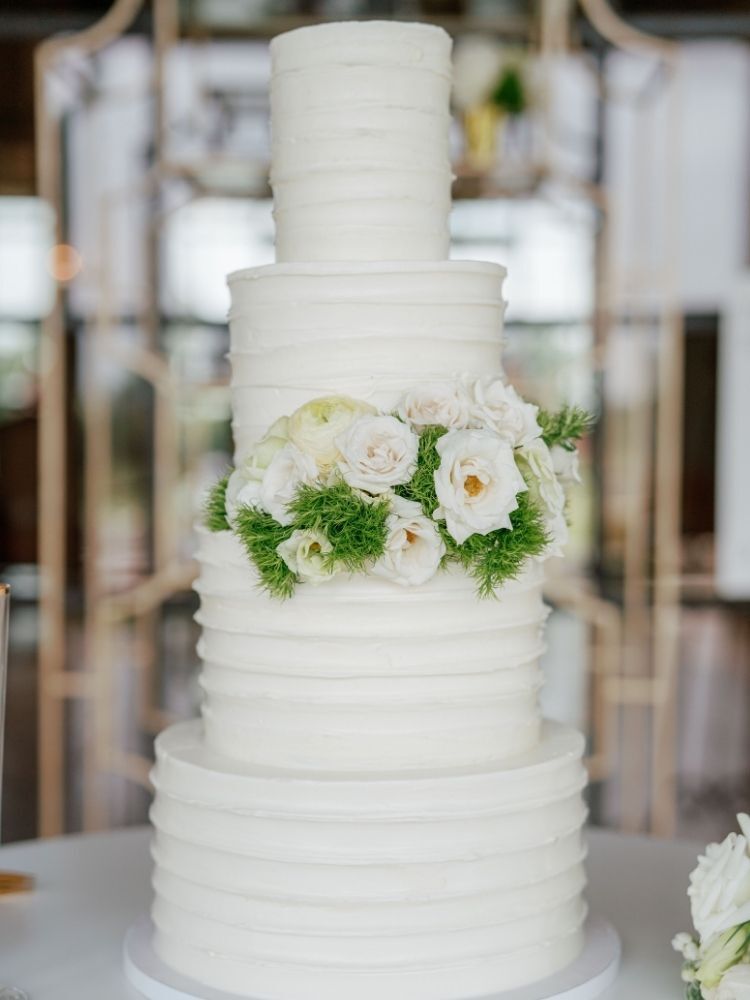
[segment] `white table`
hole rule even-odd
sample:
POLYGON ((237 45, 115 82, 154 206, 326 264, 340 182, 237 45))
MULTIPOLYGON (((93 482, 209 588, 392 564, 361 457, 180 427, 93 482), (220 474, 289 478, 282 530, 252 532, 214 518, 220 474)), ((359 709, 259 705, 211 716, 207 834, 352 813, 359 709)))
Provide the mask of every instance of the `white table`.
MULTIPOLYGON (((126 929, 149 908, 150 892, 149 830, 136 828, 116 832, 32 842, 0 848, 0 869, 29 872, 38 879, 34 893, 0 898, 0 984, 27 989, 31 1000, 136 1000, 137 996, 124 980, 121 970, 121 947, 126 929)), ((698 851, 696 846, 590 830, 589 899, 595 911, 609 918, 619 930, 623 945, 623 965, 617 984, 606 993, 606 1000, 681 1000, 679 960, 669 947, 673 934, 690 926, 685 888, 698 851)))

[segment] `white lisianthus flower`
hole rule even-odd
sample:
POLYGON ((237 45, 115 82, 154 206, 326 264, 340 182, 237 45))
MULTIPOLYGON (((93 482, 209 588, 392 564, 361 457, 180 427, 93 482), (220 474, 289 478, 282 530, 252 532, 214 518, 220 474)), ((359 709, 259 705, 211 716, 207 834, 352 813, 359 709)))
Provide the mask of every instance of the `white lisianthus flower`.
POLYGON ((548 447, 540 437, 518 450, 518 460, 529 488, 529 496, 539 504, 544 515, 545 526, 550 537, 550 541, 545 551, 544 556, 561 556, 569 535, 567 523, 565 519, 565 493, 555 473, 552 456, 548 447))
POLYGON ((438 382, 422 384, 407 391, 399 403, 398 412, 404 421, 419 429, 428 426, 435 425, 453 429, 465 428, 468 424, 470 417, 470 399, 465 387, 460 381, 446 383, 438 382))
POLYGON ((382 494, 393 486, 405 483, 411 479, 416 467, 419 439, 412 429, 393 416, 373 415, 364 415, 355 420, 346 432, 335 441, 341 455, 338 464, 343 478, 351 487, 373 494, 382 494))
POLYGON ((445 546, 434 523, 424 515, 420 504, 395 496, 391 502, 391 513, 388 518, 385 551, 372 568, 372 574, 405 586, 422 585, 434 576, 445 553, 445 546))
POLYGON ((740 924, 750 921, 750 816, 741 813, 738 817, 741 833, 730 833, 721 844, 709 844, 704 855, 700 856, 697 867, 691 874, 688 894, 690 898, 693 923, 700 937, 702 946, 706 947, 718 935, 740 924))
POLYGON ((336 574, 334 569, 326 565, 325 555, 333 550, 330 542, 322 532, 295 530, 288 539, 277 546, 277 552, 291 571, 303 582, 318 584, 328 581, 336 574))
POLYGON ((300 450, 314 458, 321 470, 330 469, 340 456, 336 441, 356 419, 364 414, 376 414, 376 409, 368 403, 345 396, 329 396, 315 399, 298 408, 289 419, 289 438, 300 450))
POLYGON ((258 491, 257 506, 268 513, 282 525, 290 525, 293 519, 287 509, 299 486, 315 484, 318 474, 318 469, 314 459, 303 453, 293 443, 286 443, 274 456, 265 471, 258 491))
POLYGON ((581 483, 579 464, 579 458, 577 449, 569 450, 557 444, 550 449, 554 471, 560 481, 564 485, 569 485, 575 483, 581 483))
POLYGON ((511 528, 510 513, 518 507, 517 494, 526 491, 527 486, 516 464, 512 447, 507 442, 495 434, 477 430, 448 431, 435 445, 442 461, 434 476, 439 506, 433 515, 438 519, 444 519, 451 536, 460 544, 475 533, 485 535, 499 528, 511 528))
POLYGON ((239 506, 258 507, 260 500, 260 489, 265 472, 275 455, 287 444, 286 429, 287 418, 284 417, 274 423, 262 440, 254 444, 229 477, 225 497, 226 516, 229 522, 233 525, 239 506))
POLYGON ((750 965, 742 963, 731 967, 724 974, 715 990, 703 990, 705 996, 710 1000, 750 1000, 750 965))
POLYGON ((512 386, 505 383, 500 377, 478 379, 469 385, 472 401, 471 421, 470 426, 492 430, 515 448, 526 445, 541 436, 541 429, 537 421, 538 407, 523 400, 512 386))

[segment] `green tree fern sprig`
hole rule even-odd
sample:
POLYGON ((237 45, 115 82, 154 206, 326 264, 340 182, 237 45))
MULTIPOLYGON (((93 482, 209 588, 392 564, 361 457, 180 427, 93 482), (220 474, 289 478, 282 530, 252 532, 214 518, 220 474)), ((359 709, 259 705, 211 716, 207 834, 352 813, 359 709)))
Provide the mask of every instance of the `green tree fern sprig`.
POLYGON ((288 567, 277 551, 277 546, 291 536, 294 526, 282 526, 271 515, 247 506, 240 506, 235 517, 235 533, 242 543, 251 561, 257 569, 263 588, 276 598, 285 599, 293 594, 297 581, 295 574, 288 567))
POLYGON ((537 416, 537 421, 542 431, 542 437, 545 443, 550 447, 558 445, 569 451, 574 451, 577 441, 588 433, 594 421, 593 415, 579 406, 566 406, 553 414, 541 408, 537 416))
POLYGON ((383 554, 387 533, 386 523, 390 512, 388 501, 383 498, 366 499, 342 480, 326 487, 301 485, 288 508, 294 519, 293 524, 294 529, 320 531, 327 537, 333 549, 324 559, 329 568, 342 568, 350 572, 360 572, 383 554))
POLYGON ((212 486, 205 498, 203 505, 203 520, 206 528, 212 532, 231 530, 226 514, 226 492, 230 474, 229 472, 212 486))

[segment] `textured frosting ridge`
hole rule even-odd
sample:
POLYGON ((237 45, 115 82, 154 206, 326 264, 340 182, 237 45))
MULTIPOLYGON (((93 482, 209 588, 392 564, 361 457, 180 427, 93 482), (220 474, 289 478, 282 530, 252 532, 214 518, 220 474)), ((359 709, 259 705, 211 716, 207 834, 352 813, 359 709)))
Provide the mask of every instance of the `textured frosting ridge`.
MULTIPOLYGON (((491 600, 477 600, 474 580, 448 569, 421 586, 406 587, 364 574, 300 587, 289 602, 277 602, 259 590, 256 573, 234 534, 198 529, 202 719, 168 728, 157 740, 153 781, 154 947, 167 964, 211 988, 265 1000, 464 1000, 522 986, 556 972, 581 952, 584 931, 584 739, 577 731, 541 720, 538 704, 545 619, 542 565, 532 561, 491 600)), ((447 147, 450 40, 440 28, 394 22, 347 23, 295 30, 272 41, 272 150, 278 263, 229 276, 233 425, 237 463, 276 419, 321 395, 347 394, 389 411, 414 384, 501 373, 504 269, 490 263, 447 261, 450 172, 447 147)))
POLYGON ((272 184, 278 261, 437 260, 446 258, 452 176, 448 151, 451 40, 439 27, 383 22, 333 24, 297 29, 271 41, 272 184))

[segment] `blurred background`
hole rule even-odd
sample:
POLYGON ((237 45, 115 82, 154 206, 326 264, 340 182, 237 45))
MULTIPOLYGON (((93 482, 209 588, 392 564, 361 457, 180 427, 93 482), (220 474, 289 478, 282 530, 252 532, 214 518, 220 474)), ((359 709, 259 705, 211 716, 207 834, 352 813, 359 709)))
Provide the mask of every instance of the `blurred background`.
POLYGON ((668 836, 720 837, 750 800, 750 454, 745 433, 750 424, 750 12, 746 0, 580 0, 37 0, 0 5, 0 576, 13 586, 2 821, 3 841, 145 821, 152 736, 167 723, 198 711, 192 526, 205 489, 230 462, 225 272, 274 259, 268 168, 268 38, 283 30, 324 20, 379 16, 441 23, 455 38, 453 257, 496 260, 509 267, 506 370, 528 396, 551 407, 568 398, 595 411, 599 423, 583 449, 583 482, 573 497, 575 536, 568 559, 552 567, 545 711, 582 727, 588 736, 593 822, 668 836))

